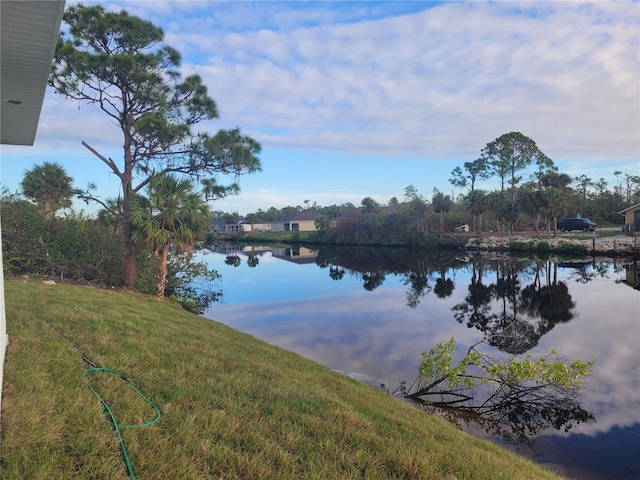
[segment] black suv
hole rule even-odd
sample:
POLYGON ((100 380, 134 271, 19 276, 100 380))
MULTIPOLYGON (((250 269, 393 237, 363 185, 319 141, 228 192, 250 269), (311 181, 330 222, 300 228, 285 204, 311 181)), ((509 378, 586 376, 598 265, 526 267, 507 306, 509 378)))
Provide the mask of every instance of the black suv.
POLYGON ((563 218, 558 221, 557 225, 557 229, 563 232, 565 231, 580 230, 587 232, 588 231, 594 231, 597 226, 597 224, 585 218, 563 218))

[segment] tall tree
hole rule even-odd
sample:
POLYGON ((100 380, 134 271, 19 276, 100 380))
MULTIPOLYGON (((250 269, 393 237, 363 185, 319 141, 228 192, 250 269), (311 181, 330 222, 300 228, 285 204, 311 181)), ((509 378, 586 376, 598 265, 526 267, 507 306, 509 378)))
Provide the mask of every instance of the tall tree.
POLYGON ((418 192, 417 187, 410 185, 405 188, 405 202, 402 206, 401 211, 406 218, 408 223, 414 224, 417 231, 427 231, 426 214, 428 203, 418 192))
POLYGON ((258 219, 257 215, 255 213, 251 213, 246 215, 246 222, 249 223, 250 227, 250 231, 253 232, 254 225, 257 223, 258 219))
POLYGON ((504 188, 505 180, 508 181, 512 194, 510 199, 515 200, 515 189, 523 177, 517 174, 534 163, 538 165, 552 165, 551 160, 542 153, 533 140, 519 132, 510 132, 499 137, 495 140, 487 144, 482 151, 482 157, 487 163, 491 172, 499 177, 501 181, 501 191, 504 192, 504 188))
POLYGON ((485 179, 489 177, 489 172, 487 168, 487 160, 481 157, 471 162, 465 162, 463 166, 466 173, 459 167, 457 167, 451 172, 452 177, 449 181, 451 184, 457 187, 462 188, 468 187, 470 191, 474 191, 476 181, 480 179, 485 179))
POLYGON ((73 179, 67 175, 65 169, 59 164, 55 162, 44 162, 43 164, 34 166, 32 169, 26 171, 23 179, 21 183, 22 189, 25 196, 35 201, 46 219, 51 219, 59 209, 71 207, 71 198, 75 192, 72 185, 73 179))
POLYGON ((620 196, 623 196, 622 191, 622 178, 623 172, 617 170, 613 173, 617 180, 618 184, 615 190, 620 196))
POLYGON ((589 188, 594 185, 594 181, 589 177, 583 174, 574 178, 573 181, 577 186, 580 197, 584 200, 586 200, 589 194, 589 188))
MULTIPOLYGON (((207 93, 207 89, 198 74, 182 78, 180 71, 180 53, 163 43, 164 32, 153 24, 124 12, 106 12, 103 6, 75 4, 66 9, 63 19, 69 28, 62 31, 57 46, 49 82, 59 93, 68 98, 98 106, 122 134, 123 158, 119 163, 101 154, 86 142, 82 143, 119 178, 122 186, 124 247, 125 252, 124 285, 130 287, 135 283, 136 273, 135 251, 129 204, 130 198, 148 184, 155 175, 173 172, 193 177, 209 177, 206 195, 219 198, 238 191, 237 183, 225 188, 212 180, 217 175, 239 176, 260 170, 260 145, 250 137, 242 135, 239 129, 221 130, 213 135, 192 130, 200 122, 218 117, 216 103, 207 93)), ((108 206, 87 193, 86 197, 108 206)))
POLYGON ((592 198, 592 192, 589 191, 594 185, 594 180, 583 174, 575 177, 574 176, 573 183, 576 187, 575 190, 576 194, 572 203, 572 207, 576 209, 571 213, 578 216, 582 215, 587 217, 592 211, 591 205, 588 199, 592 198))
POLYGON ((627 204, 631 204, 635 201, 640 197, 640 175, 633 175, 625 174, 625 197, 627 204))
POLYGON ((131 221, 133 226, 133 239, 136 244, 146 245, 153 249, 155 255, 160 261, 156 293, 157 297, 163 297, 166 285, 168 252, 172 246, 177 254, 185 253, 190 256, 195 243, 202 238, 211 226, 209 209, 204 199, 194 189, 191 179, 180 178, 170 173, 151 177, 147 189, 147 197, 135 195, 130 198, 131 221))

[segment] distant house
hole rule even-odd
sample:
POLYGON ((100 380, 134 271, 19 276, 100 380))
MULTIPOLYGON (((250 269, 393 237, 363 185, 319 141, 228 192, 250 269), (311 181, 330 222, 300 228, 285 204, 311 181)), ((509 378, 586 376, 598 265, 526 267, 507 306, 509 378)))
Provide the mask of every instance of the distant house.
POLYGON ((306 211, 298 212, 290 216, 271 222, 271 231, 279 232, 286 231, 316 231, 315 221, 321 216, 316 211, 308 210, 306 211))
POLYGON ((272 223, 269 221, 261 219, 258 219, 252 224, 246 221, 246 219, 239 222, 239 226, 241 231, 247 233, 259 233, 268 232, 272 230, 272 223))
POLYGON ((618 214, 625 216, 624 222, 625 226, 625 230, 629 231, 640 232, 640 203, 639 203, 618 212, 618 214))
POLYGON ((240 231, 239 224, 227 224, 224 218, 220 217, 213 220, 211 232, 216 233, 225 233, 236 232, 240 231))
POLYGON ((224 218, 220 217, 213 220, 211 232, 216 233, 258 233, 271 231, 271 222, 259 219, 253 222, 253 224, 249 223, 246 219, 241 219, 238 223, 232 224, 228 224, 224 218))

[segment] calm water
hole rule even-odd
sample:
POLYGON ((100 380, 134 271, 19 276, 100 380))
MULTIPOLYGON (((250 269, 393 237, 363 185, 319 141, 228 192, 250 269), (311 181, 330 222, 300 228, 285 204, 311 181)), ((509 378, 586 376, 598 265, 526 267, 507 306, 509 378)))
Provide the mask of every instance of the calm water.
POLYGON ((216 251, 204 250, 198 256, 222 274, 223 301, 211 307, 206 316, 345 373, 356 373, 378 379, 393 389, 401 380, 414 381, 422 352, 455 336, 459 353, 490 335, 494 355, 503 358, 526 353, 534 356, 554 347, 564 359, 597 360, 586 385, 582 406, 596 421, 582 422, 566 432, 552 429, 530 436, 530 444, 516 442, 509 434, 498 435, 470 425, 465 428, 573 479, 640 479, 640 297, 634 265, 623 262, 572 261, 517 259, 502 255, 470 257, 441 254, 439 258, 412 250, 384 249, 325 249, 244 247, 239 250, 219 246, 216 251))

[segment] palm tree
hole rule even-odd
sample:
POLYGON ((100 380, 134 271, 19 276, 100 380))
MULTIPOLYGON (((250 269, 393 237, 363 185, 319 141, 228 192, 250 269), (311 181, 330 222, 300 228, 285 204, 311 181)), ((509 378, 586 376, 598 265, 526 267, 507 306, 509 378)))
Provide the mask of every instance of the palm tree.
POLYGON ((545 197, 542 191, 538 190, 536 182, 528 182, 519 189, 520 194, 518 201, 521 210, 528 214, 532 219, 537 236, 540 238, 539 222, 541 210, 546 206, 545 197))
POLYGON ((573 180, 569 175, 564 173, 554 171, 550 171, 545 173, 542 178, 542 185, 545 187, 552 187, 557 188, 568 194, 569 194, 573 191, 569 186, 573 180))
POLYGON ((378 202, 377 202, 373 199, 370 197, 366 197, 361 201, 362 209, 363 213, 369 214, 370 213, 379 213, 381 209, 381 207, 378 202))
POLYGON ((544 191, 544 195, 546 200, 546 206, 545 213, 547 217, 547 228, 549 232, 551 227, 550 222, 551 218, 553 221, 553 232, 554 238, 557 234, 557 227, 558 217, 559 217, 565 214, 569 204, 569 197, 567 193, 558 188, 551 187, 544 191))
POLYGON ((440 226, 441 232, 444 228, 444 213, 450 211, 453 203, 449 195, 446 195, 434 188, 434 194, 432 200, 432 204, 435 212, 440 214, 440 226))
POLYGON ((111 228, 114 234, 118 232, 122 224, 123 212, 123 202, 122 197, 105 199, 105 208, 98 211, 97 217, 98 223, 106 227, 111 228))
POLYGON ((482 216, 485 211, 487 207, 487 193, 483 190, 475 189, 477 190, 470 191, 465 198, 468 210, 472 214, 473 218, 473 223, 474 233, 476 230, 476 218, 479 218, 479 222, 480 236, 482 236, 482 216))
POLYGON ((173 247, 178 254, 185 253, 191 257, 194 245, 210 228, 210 213, 207 205, 199 193, 193 191, 193 182, 188 179, 181 179, 171 174, 152 177, 147 188, 147 198, 137 194, 131 202, 131 217, 134 228, 134 233, 133 237, 136 244, 146 245, 153 249, 155 256, 161 260, 157 280, 156 296, 163 298, 166 284, 168 250, 173 247))
POLYGON ((71 207, 71 197, 76 192, 72 186, 73 179, 67 175, 65 170, 60 164, 53 162, 44 162, 43 164, 34 166, 31 170, 27 170, 21 184, 25 196, 35 201, 47 220, 51 219, 59 209, 71 207))

